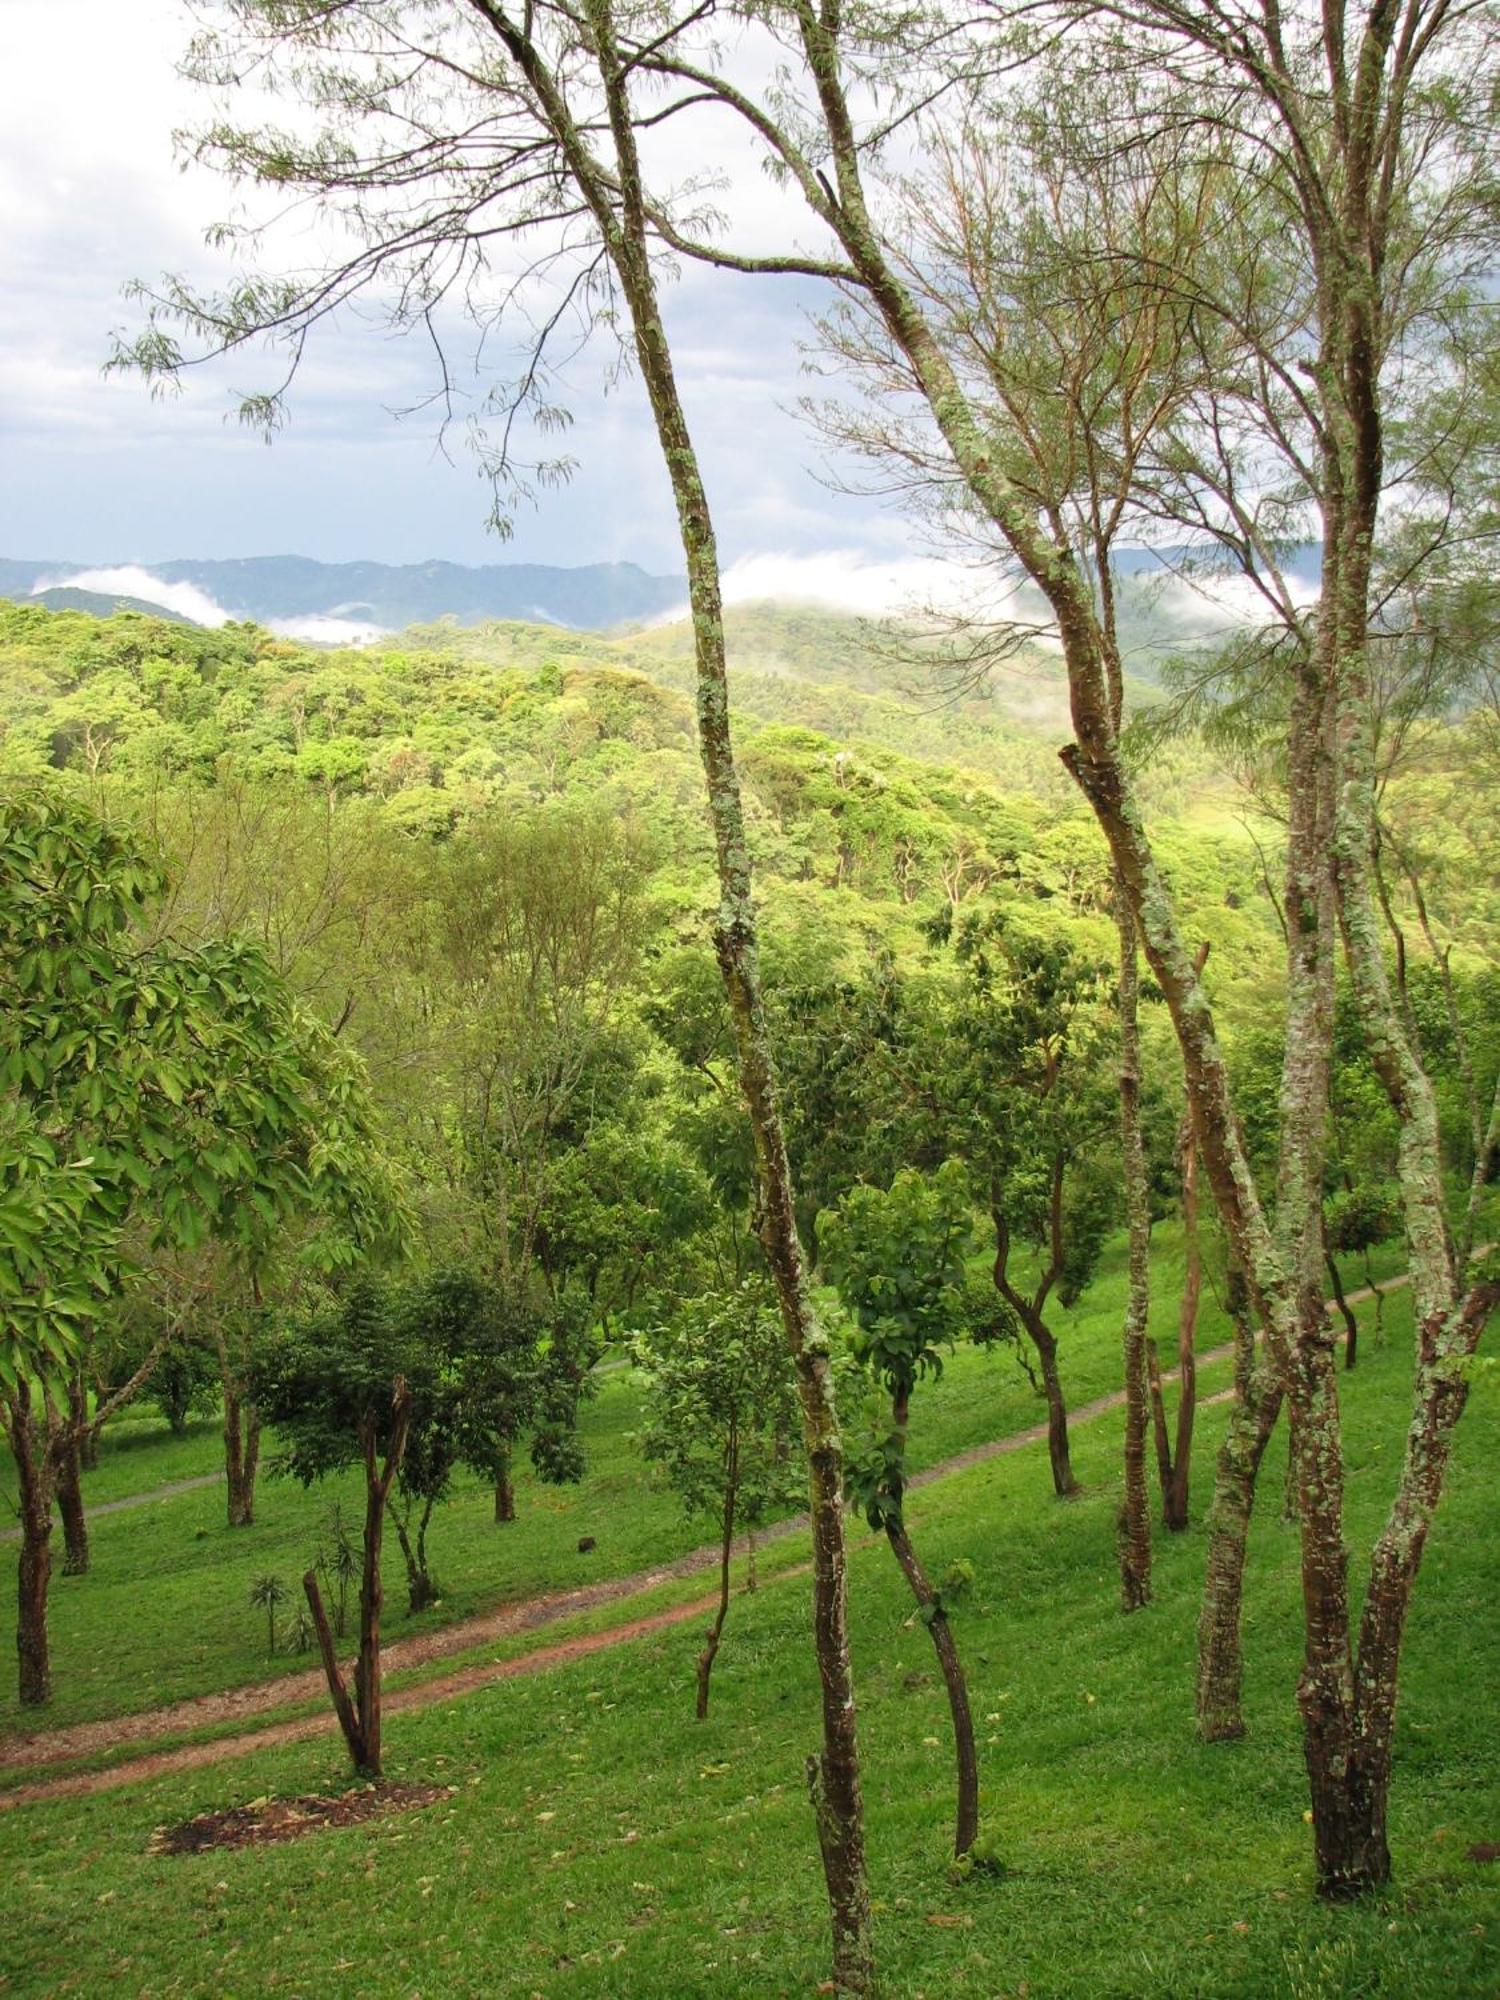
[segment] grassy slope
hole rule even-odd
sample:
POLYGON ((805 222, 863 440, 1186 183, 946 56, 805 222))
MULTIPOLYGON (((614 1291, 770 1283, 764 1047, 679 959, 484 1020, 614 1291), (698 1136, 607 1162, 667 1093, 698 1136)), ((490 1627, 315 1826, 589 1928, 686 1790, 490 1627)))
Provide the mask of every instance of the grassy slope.
MULTIPOLYGON (((221 1488, 201 1488, 94 1522, 92 1574, 78 1579, 55 1574, 50 1615, 57 1691, 46 1721, 58 1725, 131 1711, 315 1665, 313 1653, 267 1657, 264 1614, 247 1603, 251 1582, 270 1571, 295 1591, 337 1497, 351 1526, 362 1520, 362 1480, 354 1473, 309 1490, 263 1475, 253 1531, 227 1529, 221 1488)), ((589 1476, 579 1488, 543 1486, 521 1466, 517 1523, 496 1529, 489 1492, 466 1480, 435 1518, 428 1542, 444 1599, 423 1627, 539 1594, 634 1571, 697 1547, 710 1536, 705 1522, 684 1521, 670 1495, 647 1481, 633 1441, 639 1394, 630 1374, 613 1374, 583 1414, 589 1476), (598 1543, 588 1556, 576 1550, 585 1535, 598 1543)), ((919 1467, 1036 1423, 1045 1412, 1010 1354, 955 1353, 937 1384, 923 1392, 912 1457, 919 1467)), ((110 1430, 98 1472, 86 1476, 86 1494, 98 1503, 216 1470, 222 1461, 217 1426, 209 1420, 176 1440, 144 1416, 110 1430)), ((1124 1282, 1119 1244, 1077 1310, 1057 1313, 1065 1389, 1075 1407, 1116 1388, 1124 1282)), ((1158 1229, 1153 1328, 1167 1357, 1173 1352, 1181 1249, 1174 1225, 1158 1229)), ((408 1631, 400 1550, 388 1532, 385 1555, 389 1639, 408 1631)), ((0 1736, 35 1727, 36 1717, 19 1709, 8 1670, 0 1681, 0 1736)), ((1199 1334, 1204 1349, 1227 1338, 1227 1326, 1208 1297, 1199 1334)), ((14 1604, 8 1593, 0 1601, 0 1663, 11 1659, 14 1604)), ((13 1467, 0 1452, 0 1497, 13 1490, 13 1467)), ((1204 1394, 1228 1383, 1222 1366, 1203 1375, 1204 1394)), ((14 1562, 14 1547, 0 1547, 0 1566, 14 1562)))
MULTIPOLYGON (((1190 1684, 1202 1531, 1159 1546, 1157 1605, 1127 1624, 1115 1610, 1112 1535, 1118 1418, 1079 1427, 1076 1456, 1087 1494, 1069 1507, 1047 1500, 1039 1448, 960 1475, 916 1497, 913 1528, 934 1564, 967 1556, 980 1582, 958 1625, 983 1726, 987 1817, 1013 1873, 958 1889, 945 1880, 950 1774, 944 1700, 890 1557, 875 1545, 856 1553, 852 1588, 874 1874, 887 1995, 1201 1996, 1492 1995, 1500 1984, 1500 1880, 1464 1850, 1500 1833, 1500 1761, 1482 1663, 1500 1657, 1500 1616, 1487 1470, 1500 1446, 1500 1382, 1480 1374, 1411 1623, 1393 1819, 1400 1888, 1357 1912, 1313 1906, 1293 1689, 1297 1664, 1296 1538, 1268 1506, 1258 1526, 1248 1600, 1250 1742, 1207 1753, 1190 1740, 1190 1684)), ((268 1792, 343 1784, 333 1743, 273 1752, 153 1785, 0 1816, 0 1975, 14 1992, 94 1991, 108 1979, 133 1993, 627 1996, 807 1992, 824 1968, 823 1916, 799 1765, 813 1733, 804 1585, 788 1580, 736 1601, 709 1724, 691 1723, 692 1633, 684 1631, 390 1722, 391 1775, 446 1779, 458 1788, 449 1807, 279 1849, 169 1861, 143 1853, 156 1823, 268 1792)), ((1347 1386, 1351 1542, 1362 1552, 1383 1510, 1406 1416, 1406 1312, 1390 1303, 1390 1344, 1371 1348, 1347 1386)), ((1204 1463, 1222 1426, 1223 1407, 1204 1413, 1204 1463)))

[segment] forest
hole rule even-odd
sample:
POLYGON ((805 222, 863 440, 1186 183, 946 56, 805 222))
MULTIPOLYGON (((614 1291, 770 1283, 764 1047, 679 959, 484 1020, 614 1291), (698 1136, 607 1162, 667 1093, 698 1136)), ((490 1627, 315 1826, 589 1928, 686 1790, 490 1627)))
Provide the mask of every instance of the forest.
MULTIPOLYGON (((293 191, 345 225, 327 267, 295 279, 240 263, 222 293, 142 279, 110 367, 159 387, 269 345, 293 365, 238 414, 274 434, 331 314, 356 302, 442 348, 443 313, 522 318, 531 347, 474 438, 502 528, 567 473, 525 455, 568 427, 555 369, 581 323, 645 397, 681 529, 687 616, 599 633, 443 617, 360 647, 315 647, 257 627, 0 602, 0 1395, 17 1669, 0 1697, 1 1986, 19 1991, 605 1994, 1485 1995, 1500 1977, 1492 1480, 1500 1390, 1483 1340, 1500 1304, 1500 678, 1496 677, 1495 40, 1488 8, 1131 4, 1013 10, 504 6, 500 0, 224 0, 186 59, 207 94, 263 72, 297 116, 204 128, 198 155, 239 185, 293 191), (914 527, 1020 584, 1002 605, 867 619, 782 603, 725 608, 713 510, 662 299, 681 264, 815 288, 813 432, 881 480, 914 527), (756 151, 779 201, 740 235, 663 140, 705 126, 756 151)), ((226 224, 219 249, 262 257, 260 231, 226 224)))

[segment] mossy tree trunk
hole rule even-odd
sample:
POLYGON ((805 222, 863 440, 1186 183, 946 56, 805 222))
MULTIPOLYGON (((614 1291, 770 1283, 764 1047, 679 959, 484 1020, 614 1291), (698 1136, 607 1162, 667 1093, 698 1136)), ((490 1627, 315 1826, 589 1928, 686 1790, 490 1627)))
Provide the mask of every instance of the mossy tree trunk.
POLYGON ((848 1626, 842 1455, 829 1343, 816 1318, 796 1225, 796 1209, 761 986, 750 858, 731 734, 720 572, 712 518, 664 327, 650 252, 650 231, 629 95, 630 72, 620 53, 610 0, 586 0, 582 13, 615 160, 606 170, 571 111, 560 79, 521 23, 485 0, 479 7, 529 86, 575 185, 592 213, 627 309, 633 345, 677 509, 694 636, 697 722, 720 889, 714 943, 734 1028, 740 1081, 750 1117, 757 1164, 759 1234, 778 1295, 802 1410, 807 1453, 814 1566, 813 1629, 822 1700, 823 1748, 807 1765, 832 1922, 834 1979, 848 1990, 867 1990, 873 1978, 873 1954, 848 1626))

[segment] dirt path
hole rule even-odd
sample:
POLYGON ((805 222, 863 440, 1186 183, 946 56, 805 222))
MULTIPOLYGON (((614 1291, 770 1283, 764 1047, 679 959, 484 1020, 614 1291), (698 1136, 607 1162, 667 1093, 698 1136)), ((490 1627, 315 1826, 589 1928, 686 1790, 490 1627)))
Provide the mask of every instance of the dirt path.
MULTIPOLYGON (((202 1489, 222 1483, 224 1473, 216 1471, 173 1482, 145 1492, 125 1496, 116 1500, 86 1505, 89 1520, 162 1502, 185 1492, 202 1489)), ((19 1527, 0 1531, 0 1543, 14 1543, 20 1540, 19 1527)))
MULTIPOLYGON (((36 1733, 0 1746, 0 1772, 48 1768, 137 1742, 145 1744, 324 1696, 322 1671, 311 1669, 276 1680, 211 1694, 143 1712, 36 1733)), ((383 1650, 386 1673, 395 1673, 505 1639, 711 1569, 718 1562, 718 1545, 711 1543, 652 1569, 536 1598, 393 1643, 383 1650)), ((142 1753, 106 1770, 38 1780, 0 1792, 0 1812, 42 1800, 89 1794, 328 1733, 336 1727, 331 1712, 312 1714, 207 1742, 142 1753)), ((424 1706, 521 1674, 539 1672, 709 1614, 716 1596, 675 1605, 503 1661, 487 1661, 386 1693, 385 1706, 392 1711, 424 1706)), ((1041 1423, 953 1455, 913 1476, 913 1488, 1046 1440, 1047 1424, 1041 1423)), ((1069 1411, 1069 1423, 1087 1422, 1123 1405, 1125 1392, 1118 1389, 1069 1411)), ((1407 1285, 1403 1274, 1346 1294, 1351 1306, 1407 1285)), ((801 1514, 764 1529, 760 1544, 805 1531, 808 1518, 801 1514)), ((1232 1341, 1198 1355, 1200 1369, 1233 1357, 1232 1341)), ((1203 1407, 1227 1400, 1234 1391, 1228 1388, 1202 1400, 1203 1407)), ((161 1490, 163 1494, 213 1482, 200 1478, 161 1490)), ((100 1514, 132 1503, 116 1502, 93 1511, 100 1514)))

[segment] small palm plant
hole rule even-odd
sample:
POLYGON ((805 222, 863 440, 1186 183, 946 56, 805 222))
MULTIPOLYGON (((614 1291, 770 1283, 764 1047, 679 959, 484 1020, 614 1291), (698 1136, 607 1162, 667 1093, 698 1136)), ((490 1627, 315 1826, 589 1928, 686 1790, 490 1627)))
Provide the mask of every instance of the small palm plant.
POLYGON ((273 1657, 276 1651, 276 1620, 277 1608, 286 1601, 288 1594, 286 1586, 280 1578, 273 1574, 266 1574, 256 1579, 250 1587, 249 1600, 252 1605, 265 1607, 268 1624, 268 1653, 273 1657))

